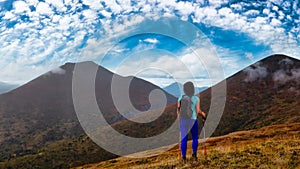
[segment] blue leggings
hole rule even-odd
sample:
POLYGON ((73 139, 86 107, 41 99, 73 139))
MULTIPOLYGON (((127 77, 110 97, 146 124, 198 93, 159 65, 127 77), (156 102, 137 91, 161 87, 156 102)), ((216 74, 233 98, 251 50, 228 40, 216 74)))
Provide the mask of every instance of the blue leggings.
POLYGON ((187 147, 188 135, 189 131, 191 131, 192 137, 192 147, 193 153, 197 153, 198 143, 198 121, 193 119, 180 119, 180 124, 181 142, 181 149, 182 157, 185 157, 186 155, 187 147))

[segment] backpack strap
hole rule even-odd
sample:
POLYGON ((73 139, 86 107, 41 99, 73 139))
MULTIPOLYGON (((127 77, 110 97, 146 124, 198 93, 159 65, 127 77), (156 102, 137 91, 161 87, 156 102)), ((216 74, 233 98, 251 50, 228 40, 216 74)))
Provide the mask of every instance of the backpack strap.
MULTIPOLYGON (((188 96, 186 95, 182 95, 181 99, 180 100, 180 104, 181 102, 181 101, 185 96, 188 96)), ((179 107, 180 109, 180 106, 179 107)))

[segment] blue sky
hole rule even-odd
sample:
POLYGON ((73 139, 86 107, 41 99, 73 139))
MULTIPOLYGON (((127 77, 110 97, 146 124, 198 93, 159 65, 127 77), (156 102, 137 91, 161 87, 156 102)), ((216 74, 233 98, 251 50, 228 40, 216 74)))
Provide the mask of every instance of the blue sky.
POLYGON ((281 53, 300 59, 300 0, 289 1, 283 0, 275 0, 248 2, 228 0, 198 0, 188 1, 170 0, 166 1, 146 0, 133 1, 127 0, 30 0, 21 1, 0 0, 0 65, 1 69, 0 76, 0 81, 15 84, 23 84, 50 70, 54 69, 67 62, 73 62, 91 60, 113 71, 123 75, 135 75, 163 87, 176 81, 182 82, 193 79, 197 86, 208 86, 216 82, 210 79, 210 74, 207 70, 214 66, 213 61, 209 62, 209 57, 218 56, 225 78, 249 65, 272 54, 281 53), (174 19, 189 23, 196 27, 199 31, 196 35, 191 32, 189 26, 184 26, 170 22, 174 19), (191 43, 186 44, 177 37, 187 37, 191 43), (146 32, 149 27, 154 27, 156 33, 146 32), (193 50, 200 52, 201 56, 195 57, 193 50), (205 63, 201 62, 201 57, 208 59, 205 63), (161 33, 167 31, 169 35, 161 33))

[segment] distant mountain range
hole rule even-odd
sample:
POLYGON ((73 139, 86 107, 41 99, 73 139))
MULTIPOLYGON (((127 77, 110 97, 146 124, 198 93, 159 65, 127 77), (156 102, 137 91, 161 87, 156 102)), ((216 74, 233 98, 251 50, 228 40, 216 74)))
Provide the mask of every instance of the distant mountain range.
POLYGON ((18 87, 18 85, 10 84, 2 82, 0 82, 0 94, 2 94, 10 91, 18 87))
MULTIPOLYGON (((34 166, 65 168, 109 159, 117 157, 99 147, 83 133, 79 125, 72 106, 71 91, 70 86, 74 64, 68 63, 61 67, 65 71, 65 75, 49 73, 40 77, 24 86, 0 96, 0 125, 1 161, 12 159, 3 163, 0 162, 0 166, 11 166, 27 168, 34 166), (31 155, 21 156, 25 153, 31 155)), ((219 124, 213 135, 218 136, 238 131, 261 128, 267 126, 300 122, 300 61, 284 55, 273 55, 255 63, 226 79, 227 87, 226 103, 223 115, 219 124)), ((166 130, 176 119, 176 105, 172 104, 166 107, 162 116, 149 124, 137 123, 127 120, 123 120, 110 101, 109 86, 112 73, 99 66, 97 77, 105 78, 101 81, 96 80, 96 92, 97 98, 107 98, 105 118, 112 123, 112 127, 119 132, 132 137, 144 138, 159 134, 166 130)), ((158 87, 135 77, 132 83, 136 84, 133 88, 132 99, 133 103, 137 103, 135 107, 143 108, 143 104, 148 104, 147 95, 153 89, 159 89, 158 87)), ((201 103, 201 109, 205 112, 209 112, 211 100, 211 87, 200 93, 201 103)), ((176 102, 176 98, 167 94, 170 103, 176 102)), ((214 87, 218 88, 218 84, 214 87)))
MULTIPOLYGON (((177 97, 178 97, 184 93, 183 90, 183 84, 179 83, 175 83, 177 82, 173 83, 163 88, 165 91, 177 97)), ((195 87, 195 93, 199 93, 203 91, 209 87, 195 87)))

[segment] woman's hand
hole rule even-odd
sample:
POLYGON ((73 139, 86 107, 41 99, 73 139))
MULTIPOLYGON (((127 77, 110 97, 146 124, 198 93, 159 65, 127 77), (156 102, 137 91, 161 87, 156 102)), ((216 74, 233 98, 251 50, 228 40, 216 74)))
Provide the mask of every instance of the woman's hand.
POLYGON ((205 121, 206 119, 206 115, 202 110, 202 116, 205 121))

